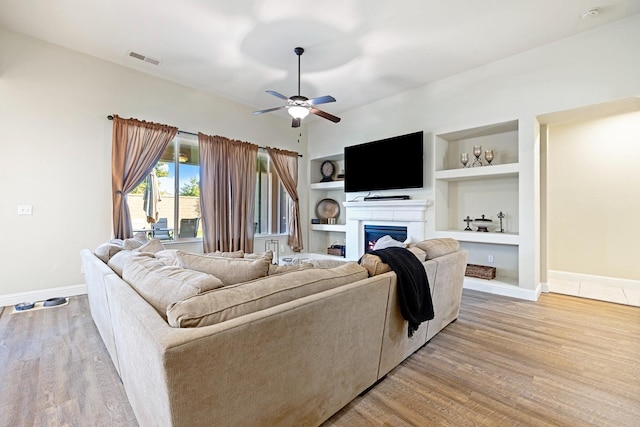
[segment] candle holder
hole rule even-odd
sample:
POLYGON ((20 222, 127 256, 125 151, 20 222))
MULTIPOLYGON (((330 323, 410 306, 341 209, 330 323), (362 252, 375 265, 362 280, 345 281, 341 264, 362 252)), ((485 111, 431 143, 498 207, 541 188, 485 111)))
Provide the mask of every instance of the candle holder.
POLYGON ((466 222, 466 229, 465 227, 464 231, 474 231, 470 228, 469 224, 474 221, 467 215, 467 217, 462 221, 466 222))
POLYGON ((485 158, 487 162, 487 165, 491 165, 492 160, 494 159, 494 155, 493 150, 486 150, 485 153, 485 158))
POLYGON ((501 210, 497 215, 498 219, 499 217, 500 225, 500 233, 504 233, 503 222, 504 217, 505 219, 505 215, 501 210))
POLYGON ((462 153, 460 157, 460 160, 463 166, 463 168, 466 168, 469 161, 468 154, 469 153, 462 153))
POLYGON ((480 161, 480 157, 482 154, 482 147, 480 146, 474 146, 473 149, 473 153, 475 157, 475 159, 471 166, 474 167, 479 166, 483 166, 483 164, 481 160, 480 161))

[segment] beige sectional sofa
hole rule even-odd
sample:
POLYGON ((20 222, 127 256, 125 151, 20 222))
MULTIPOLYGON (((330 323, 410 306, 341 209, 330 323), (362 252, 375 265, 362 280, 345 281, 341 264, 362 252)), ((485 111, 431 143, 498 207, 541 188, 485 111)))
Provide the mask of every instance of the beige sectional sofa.
POLYGON ((423 262, 431 288, 435 318, 422 324, 410 339, 407 334, 407 322, 402 318, 396 299, 396 275, 376 257, 366 254, 359 263, 305 264, 288 271, 271 264, 270 254, 220 254, 209 256, 166 250, 156 242, 127 242, 127 250, 117 250, 123 243, 104 245, 95 251, 83 250, 81 256, 92 316, 121 379, 140 426, 317 426, 379 380, 456 318, 459 311, 467 253, 452 239, 435 239, 418 243, 412 250, 423 262))

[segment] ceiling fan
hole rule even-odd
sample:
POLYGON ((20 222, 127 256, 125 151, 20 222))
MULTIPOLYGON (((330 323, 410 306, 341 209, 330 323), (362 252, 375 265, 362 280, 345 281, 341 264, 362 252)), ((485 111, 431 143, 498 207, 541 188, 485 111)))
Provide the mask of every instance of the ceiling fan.
POLYGON ((300 126, 302 120, 310 113, 317 115, 336 123, 340 122, 340 118, 316 108, 315 105, 337 101, 331 96, 323 96, 310 99, 300 95, 300 58, 304 50, 302 47, 296 47, 294 51, 298 57, 298 94, 288 98, 285 96, 275 91, 265 91, 268 93, 288 102, 287 105, 256 111, 253 114, 260 114, 285 109, 292 117, 292 127, 296 128, 300 126))

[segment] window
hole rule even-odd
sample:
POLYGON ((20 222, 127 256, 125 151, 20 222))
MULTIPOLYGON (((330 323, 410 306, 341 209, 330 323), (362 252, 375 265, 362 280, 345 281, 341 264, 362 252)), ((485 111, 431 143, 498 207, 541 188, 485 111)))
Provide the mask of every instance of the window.
POLYGON ((283 187, 277 174, 270 161, 268 154, 264 152, 258 152, 255 209, 254 219, 255 223, 255 228, 254 233, 258 235, 281 234, 286 234, 289 214, 289 208, 292 201, 283 187))
POLYGON ((197 137, 178 135, 170 143, 165 150, 150 176, 128 195, 128 203, 134 232, 147 231, 153 236, 165 241, 200 238, 202 235, 200 219, 199 154, 197 137), (156 218, 156 223, 151 222, 149 218, 156 218))
MULTIPOLYGON (((144 231, 163 241, 202 238, 202 230, 200 205, 199 166, 199 154, 197 137, 187 137, 180 135, 175 137, 167 147, 156 165, 152 174, 136 188, 127 196, 134 233, 144 231), (149 221, 149 217, 156 217, 156 223, 149 221)), ((255 224, 254 235, 286 234, 290 206, 292 202, 281 183, 267 153, 258 152, 255 206, 255 224)))

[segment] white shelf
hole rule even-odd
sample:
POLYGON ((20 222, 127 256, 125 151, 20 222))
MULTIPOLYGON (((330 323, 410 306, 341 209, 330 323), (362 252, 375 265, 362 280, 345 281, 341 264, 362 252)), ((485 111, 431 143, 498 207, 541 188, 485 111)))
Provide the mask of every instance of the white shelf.
POLYGON ((346 225, 342 224, 311 224, 310 229, 316 231, 338 232, 346 232, 346 225))
POLYGON ((449 237, 459 241, 508 245, 519 245, 520 237, 518 233, 506 233, 486 232, 451 230, 437 230, 435 237, 440 238, 449 237))
POLYGON ((313 190, 343 190, 344 188, 344 180, 335 180, 337 181, 320 182, 311 184, 310 187, 313 190))
POLYGON ((447 181, 458 181, 498 177, 518 176, 519 172, 519 163, 511 163, 509 164, 504 164, 487 166, 453 169, 435 171, 435 179, 447 181))

